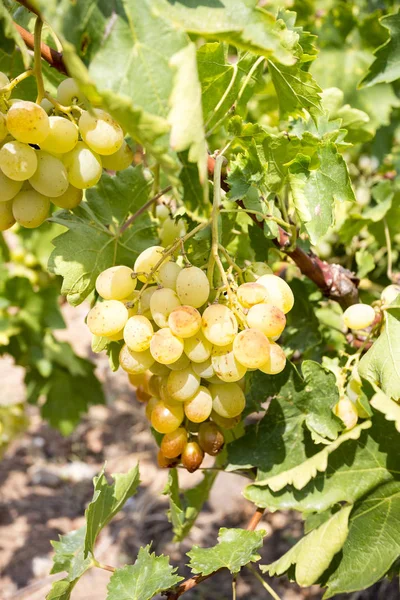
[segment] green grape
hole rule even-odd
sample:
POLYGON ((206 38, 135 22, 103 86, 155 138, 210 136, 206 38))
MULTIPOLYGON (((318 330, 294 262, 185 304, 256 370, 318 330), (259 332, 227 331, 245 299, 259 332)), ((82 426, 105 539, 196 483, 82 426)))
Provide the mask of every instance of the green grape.
POLYGON ((16 223, 15 219, 13 215, 12 206, 13 201, 11 199, 10 201, 0 202, 0 231, 4 231, 12 227, 16 223))
POLYGON ((269 358, 269 341, 263 333, 254 329, 247 329, 240 332, 235 338, 233 344, 233 353, 236 359, 243 365, 248 368, 258 369, 267 362, 269 358))
POLYGON ((131 295, 135 289, 137 284, 137 279, 132 277, 133 271, 127 266, 121 265, 108 268, 99 274, 96 280, 95 286, 98 293, 101 297, 107 300, 123 300, 131 295))
POLYGON ((63 156, 63 161, 67 171, 69 182, 75 187, 79 189, 86 189, 97 184, 101 177, 102 173, 102 164, 99 156, 92 151, 84 142, 78 142, 72 150, 63 156))
POLYGON ((176 284, 177 278, 182 269, 176 262, 170 261, 161 265, 158 271, 157 278, 161 286, 172 289, 172 290, 176 291, 176 284))
POLYGON ((57 99, 60 104, 64 106, 69 106, 73 104, 83 104, 85 101, 85 96, 80 90, 75 80, 71 78, 67 78, 60 83, 57 90, 57 99))
POLYGON ((150 346, 150 342, 154 333, 152 324, 147 318, 141 315, 136 315, 129 318, 124 328, 123 337, 125 342, 130 350, 140 352, 147 350, 150 346))
POLYGON ((346 430, 352 429, 357 423, 358 419, 358 415, 357 408, 349 398, 343 396, 335 406, 333 410, 334 414, 341 419, 345 426, 346 430))
POLYGON ((87 323, 88 327, 91 333, 98 336, 107 336, 114 335, 123 330, 128 319, 128 311, 124 304, 116 300, 110 300, 98 303, 88 312, 87 323))
POLYGON ((174 431, 170 433, 165 434, 161 442, 160 449, 163 455, 167 458, 175 458, 179 456, 183 451, 187 443, 187 431, 182 427, 180 427, 174 431))
POLYGON ((212 410, 213 402, 211 394, 207 388, 203 386, 200 386, 195 394, 184 402, 184 411, 187 418, 194 423, 202 423, 208 419, 212 410))
POLYGON ((136 352, 129 349, 126 343, 120 350, 119 358, 119 362, 122 369, 128 373, 135 374, 145 373, 152 365, 154 363, 154 359, 148 350, 140 352, 136 352))
POLYGON ((66 191, 61 195, 55 198, 50 198, 51 202, 56 206, 60 208, 67 209, 72 209, 78 206, 82 200, 83 196, 83 191, 71 185, 69 185, 66 191))
POLYGON ((195 472, 201 465, 204 457, 204 452, 196 442, 189 442, 185 447, 182 453, 181 458, 182 465, 191 473, 195 472))
POLYGON ((171 311, 168 318, 168 325, 173 333, 179 337, 186 339, 192 337, 200 330, 202 322, 202 318, 198 310, 191 306, 185 305, 187 306, 180 306, 171 311))
POLYGON ((48 115, 40 105, 29 101, 19 100, 12 103, 6 118, 8 132, 18 141, 29 144, 39 144, 44 141, 50 132, 49 119, 48 115))
POLYGON ((163 288, 155 290, 150 299, 150 309, 152 316, 152 318, 159 327, 168 327, 168 319, 170 314, 176 307, 180 306, 180 302, 176 292, 168 288, 163 288))
POLYGON ((41 149, 52 154, 64 154, 70 152, 77 144, 79 136, 79 130, 75 123, 63 117, 57 116, 49 116, 49 125, 50 129, 48 135, 40 145, 41 149))
POLYGON ((25 191, 20 191, 12 201, 12 209, 15 220, 22 226, 28 228, 34 228, 39 226, 44 222, 48 215, 50 207, 50 202, 48 198, 34 190, 27 190, 25 191))
POLYGON ((165 221, 170 215, 170 211, 168 207, 164 204, 158 204, 156 207, 156 216, 157 218, 161 223, 165 221))
POLYGON ((192 362, 197 363, 202 363, 208 359, 211 356, 212 344, 211 342, 207 340, 202 331, 198 331, 194 337, 188 338, 184 340, 184 349, 185 353, 192 362))
POLYGON ((281 278, 273 274, 267 274, 261 276, 257 281, 257 283, 263 285, 266 289, 268 293, 265 302, 274 305, 284 312, 285 314, 289 312, 293 306, 294 300, 293 292, 287 283, 281 278))
POLYGON ((242 390, 237 383, 221 383, 217 384, 211 384, 209 388, 213 399, 213 410, 224 418, 232 418, 241 414, 245 407, 246 402, 244 394, 242 390))
POLYGON ((232 343, 238 331, 238 324, 235 315, 227 306, 220 304, 213 304, 206 308, 202 317, 202 330, 206 338, 213 344, 219 346, 225 346, 232 343))
POLYGON ((69 186, 67 172, 63 162, 58 158, 46 152, 40 151, 37 152, 38 164, 36 171, 29 181, 32 187, 41 194, 47 197, 55 197, 60 196, 65 193, 69 186))
POLYGON ((211 359, 212 365, 215 375, 221 380, 225 382, 236 382, 243 378, 248 369, 240 363, 238 361, 234 356, 232 343, 226 346, 215 346, 212 351, 211 359))
POLYGON ((218 454, 222 449, 224 445, 225 441, 224 436, 219 427, 215 423, 211 422, 207 422, 201 424, 198 431, 198 442, 203 451, 209 455, 214 456, 218 454))
POLYGON ((111 155, 116 153, 121 147, 124 140, 124 134, 122 129, 118 123, 114 120, 110 114, 100 109, 92 109, 92 112, 84 111, 80 117, 79 122, 79 129, 83 140, 95 153, 102 155, 111 155))
POLYGON ((223 429, 229 430, 235 428, 241 420, 241 416, 237 415, 236 417, 230 418, 223 417, 213 410, 211 414, 212 419, 217 425, 223 429))
POLYGON ((366 328, 370 326, 374 322, 375 318, 375 312, 373 307, 369 305, 365 304, 357 303, 359 304, 354 304, 348 307, 343 314, 343 320, 346 326, 346 327, 357 330, 366 328))
POLYGON ((265 287, 255 282, 243 283, 245 284, 240 285, 237 291, 237 297, 241 305, 245 308, 249 308, 260 303, 264 302, 267 297, 267 292, 265 287))
POLYGON ((395 300, 400 293, 400 285, 391 284, 384 289, 381 294, 381 299, 384 304, 389 305, 395 300))
POLYGON ((173 371, 178 371, 186 368, 190 365, 190 361, 188 357, 183 353, 179 359, 173 363, 168 365, 168 368, 173 371))
POLYGON ((182 304, 191 306, 195 308, 201 307, 208 299, 210 291, 209 283, 206 274, 200 268, 193 266, 187 268, 183 268, 177 277, 176 286, 176 290, 179 298, 182 304))
POLYGON ((151 375, 150 377, 147 386, 148 390, 151 395, 155 397, 159 397, 160 395, 160 387, 162 379, 162 377, 158 375, 151 375))
POLYGON ((246 282, 252 282, 257 281, 257 279, 263 275, 272 273, 271 269, 266 263, 262 262, 254 262, 245 270, 244 275, 246 282))
POLYGON ((183 405, 179 404, 173 404, 175 405, 167 404, 161 400, 153 407, 151 414, 151 422, 152 426, 157 432, 165 434, 174 432, 181 424, 184 418, 184 414, 183 405))
POLYGON ((204 362, 198 363, 194 362, 193 361, 191 365, 193 370, 200 378, 207 379, 213 378, 215 374, 214 371, 211 358, 207 358, 204 362))
POLYGON ((0 111, 0 142, 4 140, 7 136, 8 135, 8 131, 6 123, 6 116, 2 113, 0 111))
POLYGON ((155 362, 150 369, 150 370, 154 375, 162 377, 166 377, 169 375, 170 371, 169 367, 166 365, 160 364, 162 363, 155 362))
POLYGON ((346 387, 347 396, 348 396, 350 400, 354 403, 356 403, 358 399, 361 394, 362 389, 362 385, 361 380, 356 379, 352 377, 346 387))
POLYGON ((283 350, 279 345, 274 342, 270 342, 269 349, 269 355, 267 361, 258 368, 264 373, 273 375, 279 373, 285 369, 286 363, 286 358, 285 354, 283 350))
POLYGON ((102 164, 105 169, 118 172, 127 168, 131 165, 134 159, 134 154, 128 144, 124 140, 121 146, 118 151, 108 156, 102 155, 102 164))
POLYGON ((263 304, 258 304, 250 308, 247 315, 247 323, 250 328, 260 331, 266 336, 272 338, 270 337, 280 336, 284 329, 286 324, 286 318, 284 313, 274 305, 262 303, 263 304))
POLYGON ((40 103, 40 106, 45 110, 46 114, 50 115, 54 110, 55 107, 54 106, 52 102, 46 98, 43 98, 40 103))
POLYGON ((181 219, 176 220, 169 216, 162 222, 162 224, 160 231, 160 236, 161 244, 165 247, 170 246, 176 239, 185 235, 186 231, 186 227, 185 222, 181 219))
MULTIPOLYGON (((161 246, 151 246, 142 252, 138 257, 135 262, 134 267, 134 271, 138 273, 138 277, 139 281, 146 283, 154 283, 155 279, 154 274, 152 277, 148 277, 150 273, 159 262, 163 258, 165 249, 161 246)), ((169 261, 171 257, 165 257, 165 261, 169 261)))
POLYGON ((38 162, 35 150, 28 145, 18 141, 11 141, 4 144, 0 151, 0 168, 6 176, 13 180, 20 181, 24 181, 32 177, 36 170, 38 162))
POLYGON ((147 402, 145 412, 146 417, 150 422, 151 420, 151 414, 155 406, 158 404, 159 400, 157 397, 151 397, 149 401, 147 402))
POLYGON ((154 334, 150 343, 150 350, 152 355, 156 361, 162 364, 168 365, 173 363, 179 359, 183 352, 183 340, 173 335, 169 328, 162 328, 154 334))
POLYGON ((20 190, 22 186, 22 182, 11 179, 8 177, 0 170, 0 202, 5 202, 10 200, 15 197, 20 190))
POLYGON ((8 99, 10 97, 11 93, 11 91, 6 93, 3 93, 1 92, 2 88, 3 88, 9 85, 10 81, 8 77, 5 73, 1 72, 0 73, 0 92, 4 98, 8 99))
MULTIPOLYGON (((150 308, 150 301, 153 294, 158 288, 155 286, 150 286, 145 289, 141 294, 140 299, 136 306, 140 305, 140 313, 147 317, 147 318, 152 319, 150 308)), ((137 278, 140 280, 140 277, 137 278)))
POLYGON ((169 374, 167 384, 167 392, 169 397, 176 401, 183 402, 193 396, 198 390, 200 386, 200 378, 193 370, 190 366, 180 371, 173 371, 169 374))

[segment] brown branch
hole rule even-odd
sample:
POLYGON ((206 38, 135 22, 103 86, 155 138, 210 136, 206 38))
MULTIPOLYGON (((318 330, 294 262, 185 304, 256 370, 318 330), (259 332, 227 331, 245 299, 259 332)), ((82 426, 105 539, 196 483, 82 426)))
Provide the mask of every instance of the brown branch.
MULTIPOLYGON (((59 52, 45 44, 41 42, 41 55, 44 60, 51 66, 63 74, 68 75, 68 73, 64 62, 62 53, 59 52)), ((28 48, 33 49, 34 47, 34 35, 16 23, 13 24, 21 36, 24 42, 28 48)), ((25 6, 27 4, 21 3, 25 6)))

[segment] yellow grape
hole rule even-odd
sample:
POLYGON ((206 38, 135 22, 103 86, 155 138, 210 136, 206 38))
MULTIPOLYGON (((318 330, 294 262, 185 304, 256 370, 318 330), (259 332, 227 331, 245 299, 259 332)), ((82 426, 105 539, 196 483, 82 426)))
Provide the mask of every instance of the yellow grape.
POLYGON ((188 305, 184 305, 176 308, 170 312, 168 319, 168 325, 174 334, 184 339, 192 337, 200 330, 202 322, 202 317, 197 309, 188 305))
POLYGON ((98 293, 101 297, 107 300, 123 300, 131 295, 135 289, 137 284, 137 279, 132 277, 133 271, 127 266, 121 265, 108 268, 98 275, 95 286, 98 293))
POLYGON ((148 349, 154 332, 151 322, 145 317, 141 315, 136 315, 129 318, 124 328, 123 335, 124 340, 130 350, 141 352, 148 349))
POLYGON ((198 331, 194 337, 188 338, 184 340, 184 347, 185 353, 192 362, 198 363, 202 363, 208 359, 211 356, 212 344, 211 342, 207 340, 202 331, 198 331))
POLYGON ((284 329, 286 324, 286 318, 284 313, 274 305, 270 304, 261 303, 250 308, 247 315, 247 322, 249 327, 262 332, 265 336, 270 337, 280 336, 284 329))
POLYGON ((50 198, 51 202, 56 206, 60 208, 67 209, 72 209, 78 206, 82 200, 83 196, 83 191, 71 185, 69 185, 66 191, 61 195, 55 198, 50 198))
POLYGON ((254 329, 247 329, 240 332, 235 338, 233 344, 233 353, 236 359, 243 365, 248 368, 252 368, 256 369, 261 367, 269 358, 269 341, 263 333, 254 329))
POLYGON ((265 302, 276 306, 286 314, 290 311, 294 303, 294 298, 292 290, 286 282, 281 278, 273 274, 267 274, 261 276, 257 281, 257 283, 263 285, 266 289, 268 294, 265 302))
POLYGON ((136 398, 139 402, 143 403, 147 403, 151 397, 151 395, 147 393, 144 387, 140 385, 136 388, 135 392, 136 398))
POLYGON ((180 301, 176 293, 172 289, 166 288, 162 288, 156 290, 152 295, 150 299, 150 309, 152 316, 152 318, 159 327, 168 327, 168 319, 170 314, 176 307, 180 306, 180 301))
POLYGON ((79 141, 73 149, 63 156, 63 161, 67 171, 69 182, 75 187, 79 189, 86 189, 95 185, 100 180, 102 173, 102 164, 99 156, 95 153, 83 142, 79 141))
POLYGON ((244 275, 246 282, 252 282, 257 281, 257 279, 263 275, 272 273, 271 269, 266 263, 258 261, 251 264, 245 271, 244 275))
POLYGON ((103 155, 111 155, 116 153, 121 147, 124 140, 124 134, 122 129, 118 123, 114 120, 112 116, 103 110, 99 109, 92 109, 92 112, 84 111, 81 115, 79 121, 79 128, 82 138, 91 149, 98 154, 103 155))
POLYGON ((384 289, 381 294, 381 299, 384 304, 389 305, 395 300, 400 293, 400 287, 399 285, 391 284, 384 289))
POLYGON ((349 328, 357 330, 367 328, 374 322, 375 318, 375 312, 373 307, 366 304, 358 303, 348 307, 343 314, 343 320, 346 326, 349 328))
POLYGON ((24 181, 32 177, 36 170, 38 162, 35 150, 28 145, 18 141, 14 140, 4 144, 0 151, 0 168, 6 176, 13 180, 20 181, 24 181))
POLYGON ((201 423, 207 420, 210 415, 212 410, 213 402, 211 394, 207 388, 203 386, 200 386, 195 394, 184 402, 184 411, 187 418, 194 423, 201 423))
POLYGON ((159 399, 155 397, 151 397, 147 403, 146 406, 145 413, 146 417, 150 422, 151 418, 151 415, 152 411, 159 401, 159 399))
POLYGON ((238 361, 234 356, 232 344, 225 346, 216 346, 213 348, 211 357, 212 365, 215 375, 224 382, 236 382, 243 378, 248 369, 240 363, 238 361))
POLYGON ((38 192, 47 197, 56 197, 60 196, 66 192, 69 185, 66 168, 60 159, 46 152, 40 151, 37 153, 38 165, 34 174, 29 180, 32 187, 38 192))
POLYGON ((225 346, 232 343, 238 331, 238 324, 235 315, 227 306, 220 304, 213 304, 205 309, 202 318, 202 330, 206 338, 213 344, 219 346, 225 346))
POLYGON ((159 330, 154 334, 150 343, 150 352, 156 361, 162 364, 168 365, 173 363, 179 359, 183 352, 183 340, 173 335, 169 328, 167 327, 159 330))
POLYGON ((215 423, 211 422, 207 422, 200 425, 198 433, 198 442, 203 451, 212 456, 216 455, 220 452, 224 445, 225 441, 224 436, 219 428, 215 423))
POLYGON ((342 397, 339 401, 335 406, 333 410, 334 414, 340 418, 344 424, 347 430, 351 429, 357 424, 358 418, 358 412, 356 407, 350 399, 346 397, 342 397))
POLYGON ((183 451, 187 443, 187 431, 182 427, 180 427, 174 431, 170 433, 165 434, 161 442, 160 449, 163 455, 167 458, 175 458, 179 456, 183 451))
POLYGON ((9 133, 18 141, 29 144, 39 144, 44 141, 50 132, 49 117, 43 108, 39 105, 33 102, 21 100, 13 102, 7 114, 6 120, 9 133))
MULTIPOLYGON (((155 278, 154 274, 150 279, 148 276, 153 269, 160 261, 163 258, 165 249, 161 246, 151 246, 142 252, 137 258, 134 265, 134 271, 138 274, 138 278, 140 282, 147 283, 155 283, 155 278)), ((165 261, 169 261, 171 257, 165 257, 165 261)))
POLYGON ((11 179, 8 177, 0 170, 0 202, 5 202, 10 200, 15 197, 20 190, 22 186, 22 182, 11 179))
POLYGON ((77 126, 70 120, 66 118, 58 116, 49 116, 49 125, 50 129, 48 135, 40 145, 41 149, 52 154, 64 154, 69 152, 76 146, 79 136, 79 131, 77 126))
POLYGON ((170 212, 169 207, 162 203, 156 206, 156 216, 158 220, 162 223, 163 222, 170 216, 170 212))
POLYGON ((182 453, 181 458, 182 465, 191 473, 195 472, 201 465, 204 457, 204 452, 196 442, 189 442, 185 447, 182 453))
POLYGON ((92 334, 99 336, 108 336, 117 334, 122 329, 123 329, 128 319, 128 311, 123 303, 116 300, 111 300, 97 303, 90 311, 87 318, 87 325, 92 334))
POLYGON ((177 429, 181 424, 184 418, 183 404, 178 404, 170 405, 160 400, 153 408, 151 414, 151 423, 153 427, 157 432, 165 434, 170 433, 177 429))
POLYGON ((104 155, 101 156, 103 166, 105 169, 115 171, 120 171, 125 169, 129 167, 132 163, 134 159, 134 154, 128 144, 124 140, 121 146, 118 151, 108 156, 104 155))
POLYGON ((198 308, 205 304, 208 299, 210 291, 209 283, 206 274, 200 268, 193 266, 187 268, 183 268, 178 275, 176 283, 176 290, 179 298, 182 304, 198 308))
POLYGON ((57 99, 59 103, 65 106, 69 106, 73 104, 81 104, 85 102, 85 97, 79 88, 77 82, 72 78, 67 78, 60 83, 57 90, 57 99))
POLYGON ((154 362, 154 359, 148 350, 141 352, 137 352, 130 350, 126 344, 120 350, 119 358, 119 362, 122 369, 127 372, 133 374, 139 374, 144 373, 151 367, 154 362))
POLYGON ((170 372, 169 366, 156 362, 150 368, 150 370, 154 375, 162 377, 168 376, 170 372))
POLYGON ((123 339, 123 334, 124 330, 122 329, 115 334, 114 334, 107 336, 106 336, 109 340, 114 341, 119 341, 123 339))
POLYGON ((240 415, 235 416, 237 417, 227 418, 222 416, 213 410, 211 414, 211 417, 213 421, 214 422, 220 427, 227 430, 233 429, 239 423, 241 419, 240 415))
POLYGON ((6 122, 6 116, 2 113, 0 111, 0 142, 4 140, 7 137, 8 133, 6 122))
POLYGON ((238 416, 243 412, 246 403, 244 394, 243 392, 237 383, 221 383, 217 384, 211 384, 209 390, 213 399, 213 410, 219 415, 226 418, 232 418, 238 416))
POLYGON ((0 202, 0 231, 4 231, 8 229, 14 225, 16 221, 13 215, 12 206, 12 200, 8 201, 0 202))
POLYGON ((145 385, 145 384, 147 380, 147 374, 145 373, 142 373, 138 374, 128 374, 128 378, 130 382, 133 386, 137 387, 140 385, 145 385))
MULTIPOLYGON (((140 313, 147 317, 147 318, 152 319, 150 308, 150 301, 153 294, 158 288, 155 286, 148 286, 141 294, 140 299, 136 306, 140 306, 140 313)), ((138 277, 139 281, 141 279, 138 277)))
POLYGON ((259 284, 255 282, 248 282, 240 285, 237 291, 237 297, 241 305, 245 308, 249 308, 262 302, 264 302, 267 296, 267 292, 264 286, 259 284))
POLYGON ((258 369, 264 373, 273 375, 279 373, 285 369, 286 363, 286 358, 285 354, 283 350, 279 345, 274 342, 270 342, 269 349, 269 355, 267 361, 263 364, 258 369))
POLYGON ((186 354, 182 353, 181 357, 176 361, 175 362, 168 365, 169 370, 178 371, 186 368, 190 365, 190 361, 186 354))
POLYGON ((215 375, 212 363, 211 358, 209 358, 203 362, 199 363, 194 362, 193 361, 191 365, 194 372, 201 378, 205 379, 209 379, 213 377, 215 375))
POLYGON ((172 399, 177 401, 182 402, 193 396, 196 393, 200 386, 200 378, 193 370, 190 366, 180 371, 173 371, 169 374, 167 384, 167 393, 172 399))
POLYGON ((50 205, 49 199, 34 190, 27 190, 25 191, 20 191, 12 201, 12 209, 15 220, 21 225, 27 228, 35 228, 42 224, 48 216, 50 205))
POLYGON ((157 278, 159 283, 164 287, 169 288, 176 291, 176 284, 177 278, 182 269, 176 262, 170 261, 161 265, 158 271, 157 278))

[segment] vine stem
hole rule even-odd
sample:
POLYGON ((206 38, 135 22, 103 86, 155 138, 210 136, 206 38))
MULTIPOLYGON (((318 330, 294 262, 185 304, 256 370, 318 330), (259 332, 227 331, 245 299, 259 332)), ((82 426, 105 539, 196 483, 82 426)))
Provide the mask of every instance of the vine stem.
POLYGON ((388 264, 387 267, 387 276, 390 281, 393 281, 393 272, 392 267, 393 263, 392 250, 390 235, 390 232, 386 218, 383 220, 384 226, 384 230, 386 243, 387 255, 388 264))
POLYGON ((45 92, 42 72, 41 51, 41 37, 43 25, 42 19, 38 15, 35 22, 34 31, 34 71, 36 79, 38 93, 37 97, 36 102, 40 104, 40 103, 45 96, 45 92))
POLYGON ((261 584, 267 592, 271 595, 274 600, 280 600, 280 598, 269 584, 265 581, 254 567, 250 564, 249 564, 245 566, 247 567, 247 568, 261 584))
MULTIPOLYGON (((55 50, 42 42, 40 46, 41 56, 49 65, 53 67, 61 73, 68 76, 68 72, 64 62, 62 53, 55 50)), ((34 49, 34 35, 16 23, 14 23, 14 26, 20 35, 24 42, 27 47, 32 50, 34 49)), ((20 3, 26 6, 21 1, 20 3)))
POLYGON ((154 203, 161 197, 172 189, 171 184, 163 189, 149 200, 141 207, 130 217, 123 223, 119 231, 120 235, 124 233, 132 224, 136 219, 140 216, 154 203))

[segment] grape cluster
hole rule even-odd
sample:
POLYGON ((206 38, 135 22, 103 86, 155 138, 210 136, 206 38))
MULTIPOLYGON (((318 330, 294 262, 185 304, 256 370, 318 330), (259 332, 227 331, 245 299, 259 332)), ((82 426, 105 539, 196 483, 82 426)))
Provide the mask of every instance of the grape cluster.
POLYGON ((0 231, 10 228, 16 222, 27 228, 35 228, 42 224, 48 215, 51 203, 60 208, 69 209, 75 208, 82 200, 83 190, 94 186, 100 179, 103 168, 118 171, 126 168, 132 163, 133 153, 125 141, 122 127, 107 113, 100 109, 85 111, 79 106, 84 102, 84 98, 75 81, 69 78, 59 84, 55 106, 46 98, 40 105, 34 102, 16 99, 8 99, 7 87, 8 77, 0 72, 0 92, 9 107, 6 114, 0 113, 0 231), (72 114, 71 105, 79 114, 77 121, 72 114))
POLYGON ((151 246, 138 256, 133 270, 126 266, 116 266, 105 270, 97 278, 96 289, 102 300, 91 309, 87 318, 87 324, 92 334, 114 340, 124 340, 119 356, 119 364, 131 377, 133 383, 139 384, 138 391, 139 400, 147 401, 146 414, 153 428, 162 436, 158 462, 162 466, 171 466, 179 462, 191 472, 200 467, 205 453, 216 455, 224 445, 224 430, 232 428, 238 423, 245 407, 244 378, 247 371, 259 370, 268 374, 277 374, 285 368, 286 358, 282 348, 276 343, 286 324, 285 314, 292 308, 294 300, 292 291, 285 281, 271 273, 264 274, 256 280, 234 286, 234 302, 224 294, 215 299, 215 290, 211 290, 207 275, 203 270, 184 261, 179 264, 163 246, 151 246), (148 370, 152 373, 148 380, 143 376, 148 370))

